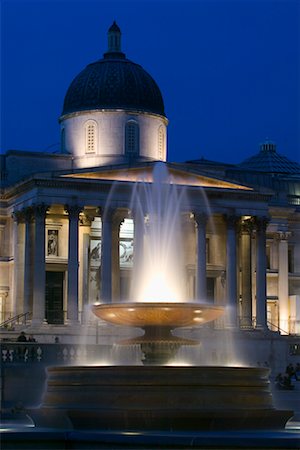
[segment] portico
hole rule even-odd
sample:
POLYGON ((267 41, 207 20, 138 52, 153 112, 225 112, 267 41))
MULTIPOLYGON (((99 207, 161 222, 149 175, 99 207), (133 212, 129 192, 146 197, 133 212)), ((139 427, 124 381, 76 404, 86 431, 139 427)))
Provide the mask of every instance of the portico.
MULTIPOLYGON (((80 325, 85 319, 83 313, 85 306, 96 301, 104 302, 123 301, 130 298, 130 283, 138 266, 139 258, 143 257, 144 228, 139 221, 147 219, 134 213, 131 195, 135 180, 117 185, 115 180, 108 181, 106 173, 102 181, 100 173, 92 180, 81 172, 79 177, 59 177, 55 180, 39 180, 38 184, 43 186, 43 196, 32 196, 30 204, 27 199, 31 190, 21 196, 18 209, 14 211, 16 240, 18 247, 19 262, 14 273, 16 282, 23 280, 24 290, 18 293, 18 313, 32 312, 32 326, 45 326, 62 321, 65 326, 80 325), (49 279, 46 275, 48 271, 60 273, 61 311, 52 309, 53 305, 47 297, 49 279), (70 192, 59 199, 58 181, 64 185, 63 192, 70 192), (86 205, 87 194, 89 199, 86 205)), ((207 299, 216 303, 230 306, 230 313, 222 326, 236 327, 244 325, 245 310, 249 311, 247 326, 266 328, 266 293, 265 241, 267 208, 265 203, 266 195, 257 193, 246 187, 228 184, 225 189, 218 184, 218 180, 210 179, 209 187, 203 188, 201 177, 195 175, 191 186, 191 175, 187 174, 185 187, 188 200, 186 209, 182 214, 182 235, 186 272, 186 279, 181 281, 185 286, 186 298, 207 299), (249 294, 249 275, 248 261, 244 253, 244 245, 240 230, 245 221, 245 208, 252 211, 251 222, 255 234, 254 239, 257 250, 257 267, 256 288, 253 298, 249 294), (197 190, 204 189, 210 205, 209 214, 204 202, 199 201, 197 190), (227 200, 229 188, 231 197, 239 199, 234 210, 227 200), (251 316, 253 299, 256 298, 256 318, 251 316), (239 311, 239 298, 242 298, 242 312, 239 311), (241 278, 237 269, 237 261, 240 265, 241 278), (259 225, 265 222, 265 227, 259 225)), ((179 184, 183 187, 185 178, 183 171, 180 175, 179 184)), ((169 169, 176 181, 176 173, 169 169)), ((10 316, 15 311, 7 311, 10 316)))

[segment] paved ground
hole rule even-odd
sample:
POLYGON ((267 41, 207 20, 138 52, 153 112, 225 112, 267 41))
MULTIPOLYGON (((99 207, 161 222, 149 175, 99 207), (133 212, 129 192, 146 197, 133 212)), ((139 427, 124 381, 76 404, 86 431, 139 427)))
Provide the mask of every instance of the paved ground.
POLYGON ((294 416, 288 425, 292 425, 292 423, 300 427, 300 381, 293 381, 294 389, 292 390, 280 390, 276 389, 272 383, 272 388, 273 400, 274 406, 278 409, 289 409, 294 411, 294 416))

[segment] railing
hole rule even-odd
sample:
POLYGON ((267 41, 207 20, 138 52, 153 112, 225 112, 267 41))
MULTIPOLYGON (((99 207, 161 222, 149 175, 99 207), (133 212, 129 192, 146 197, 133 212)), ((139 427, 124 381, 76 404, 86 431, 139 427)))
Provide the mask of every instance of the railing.
POLYGON ((0 323, 0 328, 11 328, 13 325, 18 324, 26 325, 26 324, 30 317, 32 313, 30 312, 25 312, 27 313, 22 313, 10 318, 6 319, 4 322, 0 323))
POLYGON ((281 333, 279 334, 288 335, 290 334, 288 331, 284 330, 277 325, 269 321, 267 321, 268 328, 273 331, 275 328, 275 331, 281 333))
POLYGON ((111 346, 107 345, 98 345, 94 344, 84 345, 62 344, 59 343, 49 344, 25 342, 13 342, 5 340, 2 340, 0 347, 0 364, 3 367, 8 364, 25 364, 32 364, 30 363, 45 365, 64 365, 101 362, 101 360, 108 360, 110 356, 111 346))

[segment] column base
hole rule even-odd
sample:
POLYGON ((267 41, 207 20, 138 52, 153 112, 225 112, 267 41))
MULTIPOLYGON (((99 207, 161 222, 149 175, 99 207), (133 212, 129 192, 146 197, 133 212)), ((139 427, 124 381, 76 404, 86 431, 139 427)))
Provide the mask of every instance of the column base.
POLYGON ((228 323, 224 325, 225 330, 234 331, 239 330, 239 327, 235 324, 228 323))
POLYGON ((45 319, 32 319, 29 326, 32 327, 36 328, 38 327, 47 326, 48 324, 47 320, 45 319))
POLYGON ((256 331, 265 332, 265 333, 272 332, 268 327, 267 325, 261 325, 257 324, 255 328, 256 331))
POLYGON ((66 319, 65 325, 71 327, 71 326, 74 327, 79 327, 81 324, 78 319, 66 319))

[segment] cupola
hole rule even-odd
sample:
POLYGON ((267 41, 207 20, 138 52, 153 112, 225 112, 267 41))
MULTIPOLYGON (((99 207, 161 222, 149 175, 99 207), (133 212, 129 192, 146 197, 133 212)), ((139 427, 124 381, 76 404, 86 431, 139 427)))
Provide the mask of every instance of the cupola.
POLYGON ((168 121, 165 114, 163 99, 158 85, 148 72, 139 65, 126 58, 121 47, 121 31, 115 20, 108 30, 107 37, 108 47, 102 58, 90 64, 79 73, 70 84, 65 97, 62 114, 60 118, 63 151, 71 153, 74 158, 74 165, 79 168, 130 161, 166 160, 167 125, 168 121))

